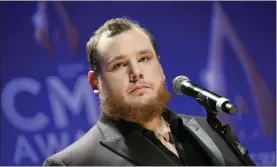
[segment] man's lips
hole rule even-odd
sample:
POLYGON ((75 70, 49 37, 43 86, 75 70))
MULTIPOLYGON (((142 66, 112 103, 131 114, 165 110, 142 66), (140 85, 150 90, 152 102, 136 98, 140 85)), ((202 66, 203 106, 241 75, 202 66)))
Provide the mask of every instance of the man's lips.
POLYGON ((145 85, 138 85, 134 87, 129 93, 131 93, 137 90, 145 88, 151 88, 149 86, 145 85))

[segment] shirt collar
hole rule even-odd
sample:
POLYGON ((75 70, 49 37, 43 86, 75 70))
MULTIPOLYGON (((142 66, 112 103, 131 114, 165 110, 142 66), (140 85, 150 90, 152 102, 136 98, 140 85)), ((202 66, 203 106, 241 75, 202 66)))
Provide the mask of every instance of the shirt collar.
MULTIPOLYGON (((126 121, 121 119, 115 119, 102 113, 101 112, 100 119, 103 122, 110 123, 114 122, 112 123, 119 128, 122 133, 129 133, 132 131, 137 131, 142 132, 146 130, 146 129, 139 125, 138 123, 126 121)), ((177 123, 175 123, 180 121, 176 121, 181 119, 177 114, 170 110, 171 109, 166 108, 162 113, 161 115, 164 121, 165 125, 169 125, 168 126, 171 130, 172 128, 175 129, 177 125, 177 123)))

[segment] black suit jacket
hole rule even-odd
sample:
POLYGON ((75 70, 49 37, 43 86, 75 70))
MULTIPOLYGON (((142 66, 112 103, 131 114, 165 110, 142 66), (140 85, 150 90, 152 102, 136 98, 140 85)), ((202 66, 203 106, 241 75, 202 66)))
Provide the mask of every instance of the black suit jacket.
MULTIPOLYGON (((134 165, 151 166, 176 166, 176 163, 171 159, 152 142, 140 133, 134 130, 128 132, 122 131, 124 125, 120 124, 118 120, 108 119, 104 117, 100 118, 97 123, 83 136, 78 140, 63 150, 53 155, 46 160, 43 165, 48 166, 92 166, 130 166, 134 165)), ((187 128, 193 137, 206 152, 213 164, 217 166, 222 166, 226 165, 231 166, 238 165, 242 165, 237 158, 224 141, 216 132, 211 129, 205 118, 183 115, 179 115, 183 122, 185 128, 187 128)))

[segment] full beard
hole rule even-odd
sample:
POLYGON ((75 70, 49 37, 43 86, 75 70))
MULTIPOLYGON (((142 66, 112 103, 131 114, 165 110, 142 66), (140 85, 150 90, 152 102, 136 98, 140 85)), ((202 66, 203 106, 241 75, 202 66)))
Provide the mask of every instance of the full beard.
POLYGON ((112 93, 106 93, 102 99, 101 100, 101 105, 100 103, 101 110, 105 115, 110 116, 116 119, 122 119, 131 122, 135 122, 141 124, 149 122, 162 113, 167 106, 172 97, 172 96, 166 87, 166 86, 165 82, 162 82, 155 97, 150 101, 146 103, 142 103, 139 99, 131 104, 124 101, 124 98, 122 97, 117 96, 112 93))

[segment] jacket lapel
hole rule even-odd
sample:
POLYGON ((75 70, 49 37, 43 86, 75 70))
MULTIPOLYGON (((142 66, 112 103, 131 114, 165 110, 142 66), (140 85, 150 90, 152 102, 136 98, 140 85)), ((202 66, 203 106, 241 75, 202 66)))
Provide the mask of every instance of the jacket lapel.
MULTIPOLYGON (((97 124, 102 131, 106 139, 100 141, 101 144, 112 151, 126 159, 138 165, 147 166, 175 166, 178 165, 174 162, 164 153, 151 141, 149 140, 138 131, 132 131, 126 135, 122 135, 122 132, 119 130, 123 127, 118 128, 116 121, 107 120, 103 122, 99 121, 97 124)), ((185 127, 187 128, 202 147, 207 153, 207 154, 211 159, 214 165, 219 166, 224 166, 225 162, 223 157, 220 151, 216 145, 213 141, 195 119, 196 118, 181 117, 185 127)))
POLYGON ((154 143, 144 136, 138 131, 132 131, 128 134, 126 135, 122 135, 122 133, 114 125, 111 125, 112 122, 107 123, 99 122, 97 124, 103 132, 106 138, 106 139, 100 141, 101 144, 108 149, 109 149, 117 154, 122 157, 132 162, 137 165, 146 166, 176 166, 176 163, 174 162, 154 144, 154 143))
POLYGON ((207 134, 194 118, 189 118, 181 117, 183 121, 185 127, 188 128, 191 133, 202 147, 207 153, 207 154, 211 159, 214 165, 219 166, 224 166, 225 164, 223 156, 220 151, 216 145, 213 141, 207 134))

